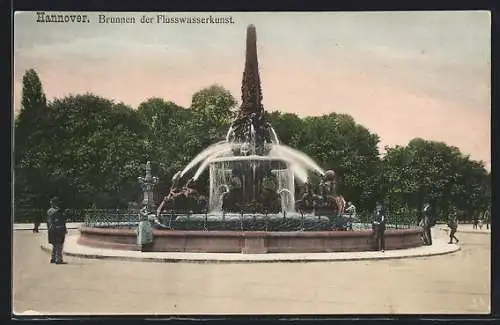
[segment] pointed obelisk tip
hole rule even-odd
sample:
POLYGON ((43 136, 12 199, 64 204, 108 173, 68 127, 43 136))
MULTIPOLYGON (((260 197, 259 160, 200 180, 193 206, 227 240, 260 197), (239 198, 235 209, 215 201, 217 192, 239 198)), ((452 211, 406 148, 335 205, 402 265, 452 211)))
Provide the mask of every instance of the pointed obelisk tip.
POLYGON ((253 24, 249 24, 251 25, 248 25, 247 30, 247 37, 251 36, 250 35, 254 36, 256 33, 256 29, 254 25, 253 24))

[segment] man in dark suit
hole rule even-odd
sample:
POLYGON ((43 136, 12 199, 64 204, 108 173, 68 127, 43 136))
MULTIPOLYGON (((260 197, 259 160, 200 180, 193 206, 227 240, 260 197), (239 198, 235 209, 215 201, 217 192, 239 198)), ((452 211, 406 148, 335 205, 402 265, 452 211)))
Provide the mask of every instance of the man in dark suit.
POLYGON ((374 221, 372 226, 374 231, 376 245, 376 249, 383 252, 385 251, 385 238, 386 220, 386 216, 385 209, 383 208, 381 204, 378 204, 375 212, 375 216, 374 221))
POLYGON ((489 229, 490 220, 491 208, 492 207, 487 207, 489 208, 485 211, 484 216, 484 221, 486 224, 486 229, 489 229))
POLYGON ((65 240, 65 236, 67 232, 66 225, 66 214, 61 211, 60 205, 60 201, 58 197, 54 197, 49 201, 51 206, 47 212, 48 241, 52 246, 52 251, 50 263, 59 264, 66 264, 63 261, 63 245, 65 240))

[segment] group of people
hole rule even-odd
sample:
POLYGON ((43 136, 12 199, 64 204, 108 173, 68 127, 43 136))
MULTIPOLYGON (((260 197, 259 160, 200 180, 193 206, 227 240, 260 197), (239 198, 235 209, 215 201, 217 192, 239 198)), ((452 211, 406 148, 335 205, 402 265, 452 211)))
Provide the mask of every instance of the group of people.
POLYGON ((481 213, 473 218, 473 229, 478 229, 482 230, 483 225, 486 225, 486 229, 489 229, 490 217, 490 211, 489 209, 484 212, 485 213, 481 213))
POLYGON ((432 236, 431 229, 436 223, 436 219, 432 211, 431 206, 429 203, 425 203, 424 206, 422 213, 422 217, 420 223, 420 225, 423 229, 423 237, 424 245, 432 245, 432 236))
MULTIPOLYGON (((432 245, 432 240, 431 229, 436 223, 436 218, 433 212, 429 203, 425 203, 423 211, 423 215, 420 224, 423 228, 423 239, 425 245, 432 245)), ((453 242, 458 243, 459 241, 455 234, 456 234, 458 227, 458 212, 454 209, 451 213, 448 220, 447 225, 450 229, 449 236, 449 244, 453 244, 453 242)))
MULTIPOLYGON (((387 216, 387 212, 381 204, 377 204, 374 215, 374 219, 372 226, 375 249, 384 252, 385 250, 385 235, 387 216)), ((421 220, 419 224, 423 230, 423 238, 424 245, 432 245, 432 236, 431 229, 436 223, 436 219, 432 211, 430 203, 426 203, 424 206, 421 220)), ((449 238, 450 236, 449 244, 453 244, 453 241, 458 244, 459 240, 455 235, 458 227, 458 221, 456 212, 452 214, 448 222, 448 226, 450 230, 449 238)))

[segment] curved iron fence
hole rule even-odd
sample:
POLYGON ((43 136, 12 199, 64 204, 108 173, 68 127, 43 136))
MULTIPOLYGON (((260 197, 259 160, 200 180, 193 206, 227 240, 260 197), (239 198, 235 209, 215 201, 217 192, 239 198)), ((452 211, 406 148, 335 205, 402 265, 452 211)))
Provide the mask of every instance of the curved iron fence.
MULTIPOLYGON (((157 227, 175 230, 224 230, 247 231, 313 231, 337 229, 344 230, 369 229, 373 220, 371 214, 357 214, 356 219, 349 222, 345 215, 330 219, 324 216, 308 216, 302 217, 298 215, 293 216, 281 215, 264 216, 240 215, 228 215, 215 218, 209 215, 184 213, 164 213, 159 218, 160 224, 156 224, 157 227)), ((98 209, 69 209, 66 222, 82 222, 87 227, 135 228, 139 220, 139 211, 130 209, 124 210, 98 209)), ((416 227, 419 220, 417 214, 408 215, 388 216, 387 221, 387 229, 402 229, 416 227)), ((38 209, 17 209, 14 213, 14 222, 34 222, 37 218, 41 222, 45 222, 46 210, 38 209)))

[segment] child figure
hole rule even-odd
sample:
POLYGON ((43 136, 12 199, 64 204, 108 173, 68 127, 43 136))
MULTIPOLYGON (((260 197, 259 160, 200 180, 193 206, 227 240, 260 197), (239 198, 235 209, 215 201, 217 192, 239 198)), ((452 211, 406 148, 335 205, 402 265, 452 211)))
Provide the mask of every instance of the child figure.
POLYGON ((140 220, 138 226, 136 230, 137 236, 137 241, 138 249, 143 252, 151 251, 153 243, 153 233, 151 223, 149 220, 149 215, 147 207, 143 207, 139 213, 140 220))
POLYGON ((356 220, 356 207, 351 202, 347 202, 345 212, 346 212, 348 216, 347 223, 347 228, 348 230, 352 230, 352 225, 354 220, 356 220))

